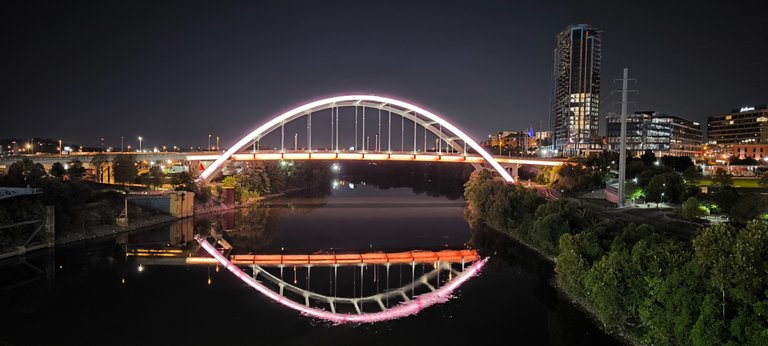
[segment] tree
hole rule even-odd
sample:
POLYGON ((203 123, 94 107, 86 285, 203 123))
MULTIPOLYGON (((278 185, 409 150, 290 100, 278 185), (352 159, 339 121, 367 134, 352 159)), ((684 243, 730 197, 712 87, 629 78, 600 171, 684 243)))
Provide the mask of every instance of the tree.
POLYGON ((147 176, 147 180, 146 180, 148 187, 160 187, 163 183, 164 173, 158 165, 154 165, 150 167, 147 176))
POLYGON ((236 178, 239 183, 245 190, 255 192, 261 195, 265 195, 271 193, 271 186, 268 174, 263 163, 259 161, 260 162, 244 162, 239 173, 235 175, 236 178))
POLYGON ((286 187, 286 179, 287 177, 285 171, 281 170, 277 163, 272 162, 265 165, 265 169, 271 186, 271 193, 279 193, 285 191, 286 187))
POLYGON ((645 190, 645 195, 647 201, 656 203, 658 208, 658 204, 665 201, 668 196, 664 196, 666 188, 665 183, 665 178, 661 175, 655 175, 650 181, 647 186, 645 190))
POLYGON ((704 269, 710 279, 712 286, 718 289, 721 293, 722 315, 722 320, 725 320, 726 290, 731 282, 733 273, 731 269, 731 263, 735 240, 735 235, 736 231, 733 226, 725 224, 718 224, 704 229, 693 241, 693 245, 695 252, 695 257, 700 266, 704 269))
POLYGON ((107 164, 108 163, 108 159, 106 155, 99 153, 94 156, 91 161, 91 164, 94 168, 95 172, 96 182, 102 182, 102 171, 103 165, 107 164))
POLYGON ((725 345, 725 327, 723 319, 719 318, 719 313, 717 305, 717 298, 712 295, 707 295, 701 305, 698 318, 691 332, 690 339, 693 345, 725 345))
POLYGON ((684 172, 683 173, 683 177, 684 179, 686 184, 694 186, 698 185, 701 180, 703 176, 700 170, 695 166, 691 166, 687 168, 686 168, 684 172))
POLYGON ((715 174, 712 178, 713 183, 717 185, 724 186, 732 186, 733 184, 732 176, 725 170, 721 168, 718 168, 715 173, 715 174))
POLYGON ((736 156, 732 156, 729 160, 731 165, 742 165, 753 166, 758 165, 758 161, 751 157, 746 157, 742 159, 736 156))
POLYGON ((594 306, 597 314, 601 321, 610 329, 614 330, 625 325, 628 320, 636 314, 636 310, 629 308, 634 303, 629 299, 633 285, 642 281, 643 277, 635 277, 634 271, 629 267, 630 259, 626 250, 612 251, 595 263, 585 277, 585 288, 588 293, 589 299, 594 306))
POLYGON ((68 175, 70 179, 81 179, 85 174, 85 169, 81 161, 77 159, 72 159, 68 164, 67 175, 68 175))
POLYGON ((28 185, 34 187, 40 186, 40 185, 47 174, 42 164, 36 163, 31 158, 25 158, 13 163, 8 169, 7 175, 16 180, 18 185, 28 185))
POLYGON ((650 167, 656 164, 657 160, 657 159, 654 153, 650 150, 646 150, 644 154, 642 154, 641 159, 641 160, 646 167, 650 167))
POLYGON ((653 176, 649 182, 645 190, 646 196, 648 201, 657 203, 668 201, 675 203, 679 203, 685 189, 683 181, 679 174, 672 172, 667 172, 653 176))
POLYGON ((135 155, 130 154, 128 155, 117 155, 113 160, 113 173, 115 181, 121 183, 128 183, 132 182, 136 179, 138 172, 135 155))
POLYGON ((733 258, 731 262, 733 275, 732 291, 732 295, 741 302, 750 307, 766 296, 764 296, 764 292, 768 286, 768 278, 765 277, 768 272, 768 226, 765 222, 759 221, 751 221, 742 229, 738 232, 734 245, 733 258))
POLYGON ((66 173, 66 171, 63 166, 60 162, 55 162, 51 167, 49 171, 50 175, 57 178, 63 178, 63 177, 66 173))
POLYGON ((561 236, 555 270, 557 274, 557 281, 559 286, 568 293, 578 297, 585 297, 584 286, 584 278, 590 268, 585 258, 580 255, 578 251, 577 246, 574 241, 574 236, 567 233, 561 236))
POLYGON ((197 189, 192 176, 189 172, 184 171, 184 172, 173 174, 171 178, 171 184, 175 190, 180 191, 186 191, 195 192, 197 189))
POLYGON ((726 211, 731 221, 741 225, 746 225, 749 221, 760 218, 768 211, 768 199, 767 197, 757 193, 748 193, 742 195, 734 201, 726 211))
POLYGON ((671 268, 671 272, 665 276, 648 279, 648 290, 639 312, 642 324, 646 331, 643 340, 648 345, 682 345, 689 344, 691 331, 698 315, 703 297, 703 278, 698 267, 691 261, 681 267, 671 268))
POLYGON ((759 186, 762 187, 768 187, 768 173, 764 173, 761 177, 758 183, 759 186))
POLYGON ((689 197, 683 204, 681 208, 681 216, 687 220, 694 221, 698 219, 698 218, 707 214, 707 210, 701 206, 699 201, 694 197, 689 197))

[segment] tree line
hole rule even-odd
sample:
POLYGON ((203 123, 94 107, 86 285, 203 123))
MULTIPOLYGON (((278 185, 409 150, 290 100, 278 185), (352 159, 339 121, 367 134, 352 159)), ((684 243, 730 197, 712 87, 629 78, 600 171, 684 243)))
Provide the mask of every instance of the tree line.
POLYGON ((638 225, 617 220, 601 220, 575 204, 565 201, 545 201, 533 191, 494 179, 490 172, 482 171, 474 174, 466 184, 465 197, 468 201, 468 216, 476 222, 481 222, 534 248, 554 260, 557 284, 568 296, 592 312, 609 331, 621 333, 637 343, 653 345, 726 345, 731 344, 768 345, 768 225, 762 220, 750 220, 745 223, 721 224, 706 228, 690 241, 675 239, 656 232, 650 225, 638 225))

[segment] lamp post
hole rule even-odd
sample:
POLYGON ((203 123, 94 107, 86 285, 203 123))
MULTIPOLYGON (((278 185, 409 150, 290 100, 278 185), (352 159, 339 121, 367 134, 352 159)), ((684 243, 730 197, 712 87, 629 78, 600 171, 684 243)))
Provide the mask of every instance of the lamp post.
POLYGON ((218 152, 219 148, 219 136, 217 136, 216 139, 216 149, 218 152))
POLYGON ((139 152, 143 151, 142 150, 142 142, 143 138, 140 136, 138 137, 139 143, 139 152))
POLYGON ((295 151, 298 150, 297 147, 297 138, 298 134, 296 133, 295 132, 294 141, 294 149, 295 151))
POLYGON ((124 136, 121 136, 121 152, 124 152, 124 136))
POLYGON ((63 149, 62 144, 62 140, 57 141, 59 142, 59 155, 62 155, 62 151, 63 149))
POLYGON ((211 134, 209 134, 208 137, 208 151, 211 151, 211 134))

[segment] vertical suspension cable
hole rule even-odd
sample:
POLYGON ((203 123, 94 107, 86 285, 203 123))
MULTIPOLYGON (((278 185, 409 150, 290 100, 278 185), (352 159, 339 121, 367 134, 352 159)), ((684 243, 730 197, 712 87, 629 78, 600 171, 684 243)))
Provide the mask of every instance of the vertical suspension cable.
POLYGON ((388 105, 388 152, 391 152, 391 105, 388 105))
POLYGON ((403 152, 404 150, 404 117, 405 116, 401 115, 401 144, 400 151, 403 152))
POLYGON ((283 122, 281 125, 281 152, 284 152, 285 149, 284 144, 284 127, 285 123, 283 122))
POLYGON ((339 109, 337 106, 336 111, 336 116, 335 114, 336 120, 336 134, 335 147, 335 151, 338 151, 339 149, 338 143, 339 139, 339 109))
POLYGON ((312 139, 311 136, 312 130, 312 126, 311 122, 312 118, 312 114, 311 111, 308 115, 308 120, 307 129, 308 133, 307 142, 308 140, 307 147, 309 152, 311 153, 312 149, 311 143, 312 139))
POLYGON ((366 138, 365 133, 366 127, 365 114, 365 110, 366 108, 364 103, 362 106, 362 138, 361 136, 362 141, 361 146, 362 146, 362 150, 365 151, 366 149, 366 138))
MULTIPOLYGON (((438 153, 442 153, 442 138, 439 134, 438 137, 438 153)), ((440 124, 439 127, 439 133, 442 134, 442 124, 440 124)))
POLYGON ((355 151, 359 150, 358 145, 357 147, 358 139, 358 107, 359 106, 355 105, 355 138, 354 149, 355 151))
POLYGON ((414 114, 413 123, 413 152, 416 153, 417 151, 416 145, 417 129, 416 117, 416 113, 414 111, 413 116, 414 114))
POLYGON ((330 128, 331 133, 330 142, 330 148, 333 148, 334 138, 334 107, 331 107, 331 113, 330 128))
POLYGON ((379 108, 378 113, 378 130, 376 144, 376 150, 377 152, 380 151, 381 131, 381 108, 379 108))
POLYGON ((424 148, 424 152, 427 152, 427 125, 424 125, 424 139, 423 144, 424 148))

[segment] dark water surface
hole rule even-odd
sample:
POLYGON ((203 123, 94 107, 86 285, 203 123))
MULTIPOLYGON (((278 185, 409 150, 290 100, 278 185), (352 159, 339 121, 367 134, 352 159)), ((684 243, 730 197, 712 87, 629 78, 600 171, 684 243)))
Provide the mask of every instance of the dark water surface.
MULTIPOLYGON (((552 267, 524 248, 493 232, 482 230, 471 231, 463 217, 464 201, 415 194, 409 189, 380 190, 374 187, 343 183, 326 198, 288 198, 274 201, 255 209, 185 221, 134 234, 58 248, 0 264, 0 311, 4 316, 0 333, 0 345, 412 345, 496 344, 501 345, 592 345, 615 344, 550 286, 552 267), (125 256, 125 248, 188 248, 194 246, 191 236, 194 232, 208 234, 211 227, 224 233, 237 252, 279 253, 309 253, 319 251, 393 251, 474 247, 491 258, 481 275, 470 280, 455 292, 456 297, 444 304, 433 306, 414 316, 379 324, 335 326, 303 316, 266 298, 224 270, 216 271, 215 266, 188 266, 170 262, 154 262, 125 256)), ((312 286, 329 286, 328 274, 312 271, 312 286)), ((340 278, 338 284, 349 288, 355 283, 340 278)))

